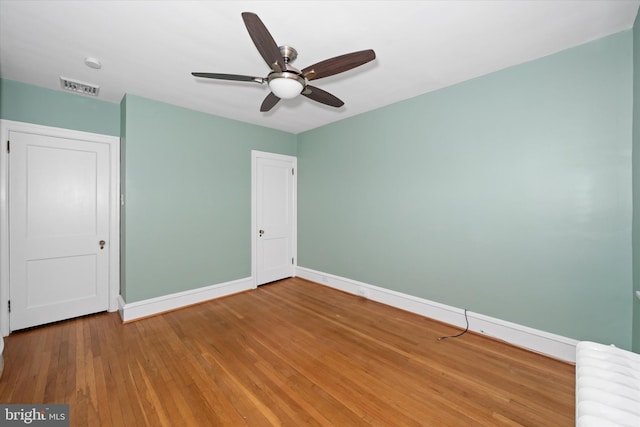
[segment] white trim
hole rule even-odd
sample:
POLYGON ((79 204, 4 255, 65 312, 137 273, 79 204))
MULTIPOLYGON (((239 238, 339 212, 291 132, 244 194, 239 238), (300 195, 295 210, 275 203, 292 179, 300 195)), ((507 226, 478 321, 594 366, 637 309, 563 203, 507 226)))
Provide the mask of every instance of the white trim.
POLYGON ((6 145, 8 138, 8 127, 11 123, 4 120, 0 120, 0 221, 0 335, 5 336, 9 335, 9 315, 7 306, 9 298, 9 245, 8 232, 9 228, 8 215, 8 155, 6 145))
POLYGON ((115 312, 118 308, 118 298, 120 294, 120 279, 121 275, 120 268, 120 220, 121 206, 120 153, 121 139, 117 137, 110 146, 111 162, 111 170, 110 217, 111 221, 110 225, 109 248, 110 252, 109 291, 109 301, 108 312, 115 312))
POLYGON ((110 253, 109 294, 108 311, 117 311, 118 304, 117 300, 120 286, 120 213, 119 204, 120 182, 120 141, 118 137, 60 128, 1 119, 0 124, 0 250, 0 332, 1 336, 7 336, 10 331, 8 304, 10 287, 9 280, 9 242, 8 235, 9 231, 8 208, 8 158, 6 146, 10 131, 15 131, 57 137, 95 142, 108 144, 110 151, 110 171, 111 175, 110 186, 110 235, 109 239, 110 253))
POLYGON ((257 282, 258 278, 257 271, 257 240, 258 236, 257 223, 257 159, 262 158, 292 162, 295 172, 293 178, 293 209, 292 232, 292 255, 294 258, 293 272, 297 265, 297 178, 298 174, 297 163, 297 157, 267 152, 252 150, 251 153, 251 272, 253 280, 253 287, 257 289, 257 282))
POLYGON ((126 303, 120 295, 118 298, 118 311, 123 322, 126 322, 151 316, 218 298, 249 290, 254 288, 254 281, 252 277, 232 281, 157 297, 145 300, 130 303, 126 303))
MULTIPOLYGON (((466 326, 463 309, 454 307, 406 294, 372 285, 302 267, 297 267, 296 276, 349 293, 357 295, 391 306, 463 328, 466 326)), ((487 316, 482 314, 467 311, 467 316, 469 320, 469 330, 502 340, 514 345, 541 353, 562 360, 575 363, 575 347, 579 341, 573 339, 487 316)))

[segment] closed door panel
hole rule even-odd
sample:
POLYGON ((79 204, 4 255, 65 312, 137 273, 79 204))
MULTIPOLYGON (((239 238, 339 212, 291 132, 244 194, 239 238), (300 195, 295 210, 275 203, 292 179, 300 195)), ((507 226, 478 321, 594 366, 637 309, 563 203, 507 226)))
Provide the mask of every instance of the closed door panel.
POLYGON ((109 258, 106 239, 109 234, 109 148, 108 144, 17 132, 10 132, 11 152, 9 160, 10 286, 11 313, 10 324, 12 330, 39 325, 108 309, 108 282, 109 258))
POLYGON ((257 281, 258 285, 293 276, 294 272, 294 257, 293 253, 294 243, 294 204, 295 200, 294 189, 294 169, 292 160, 281 160, 266 158, 257 158, 257 225, 258 229, 257 246, 257 281))

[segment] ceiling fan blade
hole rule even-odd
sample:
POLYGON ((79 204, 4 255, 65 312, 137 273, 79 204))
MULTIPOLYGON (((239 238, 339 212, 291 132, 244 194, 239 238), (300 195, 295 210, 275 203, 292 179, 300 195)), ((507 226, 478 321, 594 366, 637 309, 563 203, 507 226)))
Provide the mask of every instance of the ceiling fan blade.
POLYGON ((344 72, 357 67, 371 61, 376 58, 375 52, 370 49, 368 50, 358 51, 328 59, 317 63, 303 69, 302 74, 309 80, 322 78, 344 72))
POLYGON ((343 101, 331 94, 325 91, 313 86, 307 85, 305 89, 301 94, 308 98, 321 103, 327 105, 334 107, 340 107, 344 105, 343 101))
POLYGON ((262 112, 266 112, 272 109, 280 100, 280 98, 275 95, 271 92, 270 92, 264 100, 262 104, 261 103, 260 111, 262 112))
POLYGON ((254 77, 242 75, 228 74, 215 73, 199 72, 192 72, 191 74, 196 77, 225 80, 238 81, 256 82, 262 84, 266 79, 259 77, 254 77))
POLYGON ((286 66, 277 44, 261 20, 256 14, 249 12, 243 12, 242 15, 245 25, 254 44, 259 52, 270 68, 274 69, 274 64, 278 64, 277 65, 275 71, 282 72, 280 71, 286 70, 286 66))

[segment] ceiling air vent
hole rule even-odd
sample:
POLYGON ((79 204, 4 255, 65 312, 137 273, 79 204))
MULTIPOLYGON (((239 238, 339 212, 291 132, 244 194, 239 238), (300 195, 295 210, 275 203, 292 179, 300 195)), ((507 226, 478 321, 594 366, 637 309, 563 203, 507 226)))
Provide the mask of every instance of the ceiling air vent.
POLYGON ((76 80, 69 79, 61 76, 60 79, 61 86, 63 89, 87 95, 98 96, 99 86, 83 82, 76 80))

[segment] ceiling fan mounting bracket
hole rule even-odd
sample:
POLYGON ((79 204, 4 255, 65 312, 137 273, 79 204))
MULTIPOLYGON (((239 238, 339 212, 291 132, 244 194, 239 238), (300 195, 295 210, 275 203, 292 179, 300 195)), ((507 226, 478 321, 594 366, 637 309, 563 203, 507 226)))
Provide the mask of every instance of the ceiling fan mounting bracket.
POLYGON ((298 55, 297 51, 294 47, 283 45, 285 46, 279 46, 279 49, 285 63, 286 64, 294 62, 298 55))

